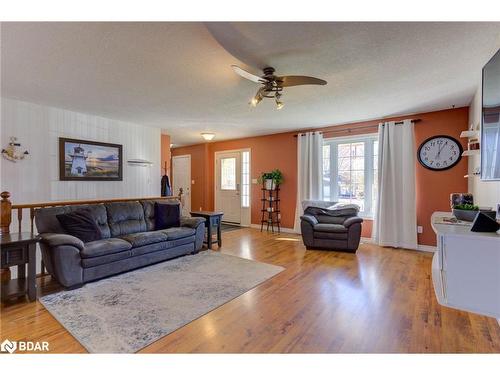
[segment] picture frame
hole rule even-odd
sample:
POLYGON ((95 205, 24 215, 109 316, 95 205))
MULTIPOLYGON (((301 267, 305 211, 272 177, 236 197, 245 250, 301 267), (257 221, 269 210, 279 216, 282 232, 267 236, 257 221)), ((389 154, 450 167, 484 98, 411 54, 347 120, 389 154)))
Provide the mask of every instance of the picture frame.
POLYGON ((62 181, 123 181, 123 150, 121 144, 116 144, 85 140, 59 137, 59 179, 62 181))

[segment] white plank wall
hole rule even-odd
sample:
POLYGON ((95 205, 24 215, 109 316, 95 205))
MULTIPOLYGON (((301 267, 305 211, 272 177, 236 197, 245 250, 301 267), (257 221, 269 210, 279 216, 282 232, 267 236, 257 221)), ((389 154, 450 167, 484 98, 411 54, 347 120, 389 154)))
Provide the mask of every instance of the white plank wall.
MULTIPOLYGON (((14 163, 0 157, 0 191, 10 191, 13 204, 65 200, 158 196, 160 192, 161 170, 161 129, 123 122, 86 114, 4 98, 1 98, 1 119, 0 136, 2 149, 7 146, 10 136, 16 136, 24 149, 29 150, 30 156, 25 160, 14 163), (64 137, 123 144, 123 181, 59 181, 58 137, 64 137), (127 159, 140 159, 150 160, 154 164, 149 167, 131 166, 127 164, 127 159)), ((24 230, 29 230, 29 211, 23 212, 24 230)), ((10 231, 17 231, 16 214, 10 231)))

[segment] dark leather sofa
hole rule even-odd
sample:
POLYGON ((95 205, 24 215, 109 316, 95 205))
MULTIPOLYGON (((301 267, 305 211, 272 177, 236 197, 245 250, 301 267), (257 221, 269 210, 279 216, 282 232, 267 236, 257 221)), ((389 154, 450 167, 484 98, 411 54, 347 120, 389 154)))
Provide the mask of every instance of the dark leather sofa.
MULTIPOLYGON (((65 287, 76 287, 88 282, 169 259, 198 252, 202 247, 205 233, 204 220, 200 218, 191 218, 181 217, 181 226, 155 231, 154 200, 71 206, 63 206, 37 209, 35 213, 35 223, 41 239, 42 258, 49 273, 65 287), (101 231, 102 239, 85 243, 79 239, 66 233, 55 215, 71 212, 82 208, 90 209, 101 231)), ((175 199, 171 204, 180 204, 175 199)))
POLYGON ((320 249, 346 251, 355 253, 359 245, 361 234, 361 227, 363 219, 357 216, 359 209, 349 208, 331 210, 327 208, 337 203, 336 202, 314 201, 303 202, 304 214, 301 218, 301 231, 303 242, 307 249, 320 249))

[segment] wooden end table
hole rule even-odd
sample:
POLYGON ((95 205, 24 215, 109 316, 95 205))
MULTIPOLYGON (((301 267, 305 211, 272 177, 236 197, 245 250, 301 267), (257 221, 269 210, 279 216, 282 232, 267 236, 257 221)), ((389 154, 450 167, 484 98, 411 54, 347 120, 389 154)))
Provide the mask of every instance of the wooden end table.
POLYGON ((29 232, 2 234, 0 237, 0 249, 1 257, 0 268, 9 268, 16 265, 18 269, 18 278, 3 282, 1 286, 1 299, 5 300, 27 294, 30 301, 36 301, 36 244, 40 241, 40 237, 29 232), (28 269, 28 274, 26 278, 26 264, 28 269))
POLYGON ((213 227, 217 227, 217 241, 219 249, 222 245, 221 226, 222 217, 224 212, 202 211, 192 211, 190 213, 192 217, 201 217, 205 219, 205 226, 207 230, 207 241, 203 242, 207 244, 207 248, 210 249, 212 248, 212 231, 213 227))

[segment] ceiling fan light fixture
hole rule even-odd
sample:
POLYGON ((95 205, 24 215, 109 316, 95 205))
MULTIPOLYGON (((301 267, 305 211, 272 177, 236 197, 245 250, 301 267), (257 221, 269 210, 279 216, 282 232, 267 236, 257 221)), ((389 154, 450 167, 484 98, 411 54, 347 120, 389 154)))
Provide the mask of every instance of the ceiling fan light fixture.
POLYGON ((261 93, 261 90, 259 90, 255 96, 250 100, 250 104, 252 107, 256 107, 260 102, 261 100, 262 102, 263 97, 261 93))
POLYGON ((215 133, 205 132, 203 133, 201 133, 201 135, 206 141, 210 141, 214 139, 215 137, 215 133))
POLYGON ((281 110, 284 106, 284 103, 280 100, 281 96, 282 95, 278 92, 276 92, 275 97, 276 106, 277 110, 281 110))

